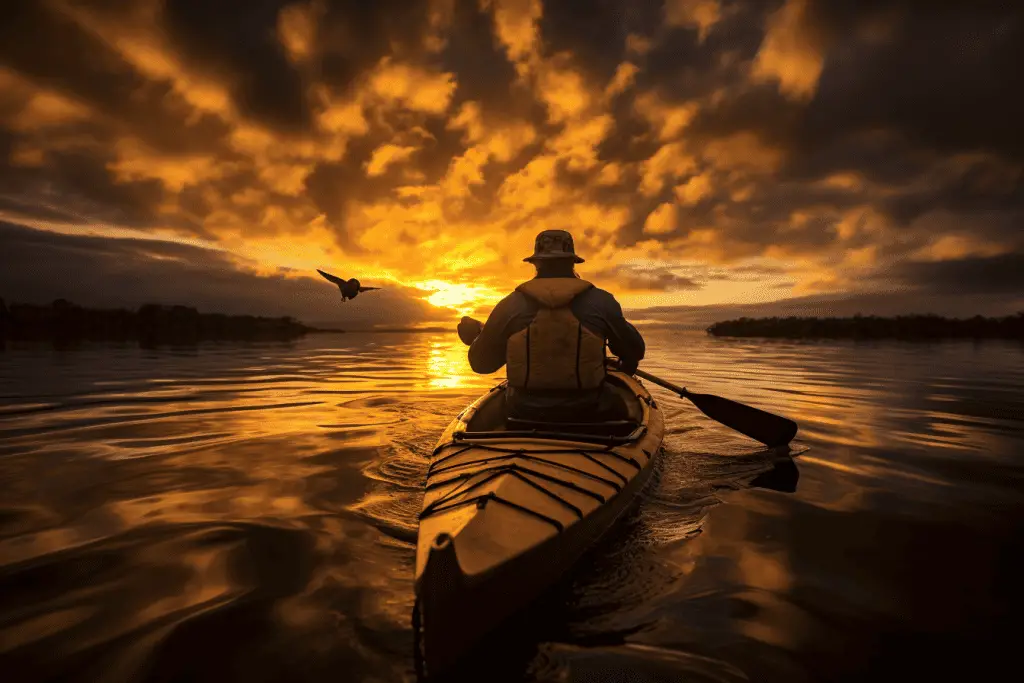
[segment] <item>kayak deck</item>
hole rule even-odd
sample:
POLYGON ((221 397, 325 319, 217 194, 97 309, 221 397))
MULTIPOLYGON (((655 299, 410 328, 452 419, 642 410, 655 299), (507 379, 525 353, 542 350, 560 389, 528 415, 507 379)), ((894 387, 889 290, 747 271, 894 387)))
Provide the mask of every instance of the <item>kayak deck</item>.
POLYGON ((481 635, 556 581, 626 508, 649 477, 653 457, 660 447, 664 430, 662 415, 644 387, 634 378, 612 372, 607 387, 623 396, 624 419, 604 423, 540 424, 509 423, 504 416, 504 387, 500 384, 471 405, 447 428, 434 452, 428 473, 420 521, 416 565, 416 592, 422 611, 426 655, 432 670, 446 664, 481 635))

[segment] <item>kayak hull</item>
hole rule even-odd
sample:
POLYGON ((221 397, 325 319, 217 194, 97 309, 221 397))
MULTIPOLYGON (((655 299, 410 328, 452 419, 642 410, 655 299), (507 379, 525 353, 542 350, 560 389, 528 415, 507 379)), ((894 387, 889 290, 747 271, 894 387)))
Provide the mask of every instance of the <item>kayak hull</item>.
POLYGON ((612 372, 608 384, 622 395, 632 418, 608 424, 607 432, 597 425, 587 434, 538 430, 523 431, 507 426, 499 417, 504 387, 500 385, 476 401, 447 428, 435 450, 427 480, 418 536, 415 586, 421 621, 421 641, 427 671, 433 674, 449 669, 487 634, 558 581, 634 501, 650 477, 663 436, 664 421, 653 399, 637 379, 612 372))

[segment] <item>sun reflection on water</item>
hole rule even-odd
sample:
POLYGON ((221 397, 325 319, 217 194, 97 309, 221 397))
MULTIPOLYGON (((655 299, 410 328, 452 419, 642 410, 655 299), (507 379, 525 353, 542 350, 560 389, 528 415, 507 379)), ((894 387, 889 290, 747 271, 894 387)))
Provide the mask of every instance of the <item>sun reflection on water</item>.
POLYGON ((453 389, 465 387, 468 383, 467 378, 472 372, 468 362, 466 347, 440 338, 429 340, 427 360, 428 388, 433 389, 453 389))

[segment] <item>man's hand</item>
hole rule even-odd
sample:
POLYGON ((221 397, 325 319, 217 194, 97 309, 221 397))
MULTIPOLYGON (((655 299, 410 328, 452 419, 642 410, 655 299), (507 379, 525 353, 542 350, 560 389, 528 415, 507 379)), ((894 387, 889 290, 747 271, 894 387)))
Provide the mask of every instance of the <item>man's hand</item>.
POLYGON ((631 376, 637 371, 639 360, 628 360, 619 358, 617 364, 617 369, 626 374, 631 376))
POLYGON ((467 346, 471 345, 483 329, 483 323, 472 318, 463 316, 457 328, 457 331, 460 338, 467 346))

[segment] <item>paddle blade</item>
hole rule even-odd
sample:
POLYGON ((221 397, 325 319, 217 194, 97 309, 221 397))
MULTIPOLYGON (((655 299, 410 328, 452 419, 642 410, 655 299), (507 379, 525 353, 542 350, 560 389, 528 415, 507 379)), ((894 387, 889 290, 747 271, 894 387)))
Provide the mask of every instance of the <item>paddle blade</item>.
POLYGON ((688 399, 707 416, 770 447, 786 445, 795 437, 798 427, 794 421, 715 395, 687 392, 681 395, 688 399))

